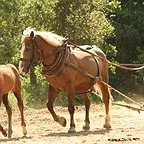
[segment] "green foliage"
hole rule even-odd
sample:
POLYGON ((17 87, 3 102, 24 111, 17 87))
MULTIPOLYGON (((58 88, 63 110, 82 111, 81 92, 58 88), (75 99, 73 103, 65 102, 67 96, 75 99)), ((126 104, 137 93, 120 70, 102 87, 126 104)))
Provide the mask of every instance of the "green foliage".
POLYGON ((65 36, 67 36, 72 40, 82 44, 87 43, 94 43, 99 44, 97 45, 103 44, 104 40, 105 37, 109 37, 113 31, 113 27, 111 25, 109 21, 106 17, 107 16, 106 9, 108 9, 108 2, 100 0, 95 1, 91 0, 92 1, 87 0, 83 1, 72 0, 62 1, 64 0, 59 0, 56 5, 55 10, 56 13, 55 24, 56 31, 57 33, 61 33, 65 36))
POLYGON ((57 97, 54 105, 60 106, 64 106, 67 107, 68 105, 68 101, 67 96, 63 91, 61 92, 60 92, 58 97, 57 97))
POLYGON ((53 18, 55 14, 54 13, 52 8, 54 5, 55 1, 53 0, 40 0, 42 1, 36 0, 21 0, 21 6, 20 15, 19 19, 22 21, 21 26, 22 26, 22 30, 23 30, 27 27, 33 27, 40 30, 46 30, 44 31, 50 30, 53 23, 53 18))
MULTIPOLYGON (((124 0, 119 0, 121 7, 114 12, 113 13, 113 17, 111 17, 111 19, 115 28, 115 33, 116 35, 113 40, 113 45, 115 45, 116 46, 118 51, 117 56, 117 61, 119 61, 121 63, 144 63, 144 54, 143 56, 144 50, 144 43, 143 38, 144 40, 144 23, 143 19, 144 15, 144 4, 142 1, 138 0, 134 1, 132 0, 122 1, 124 0)), ((127 87, 135 87, 136 83, 135 82, 140 80, 142 84, 143 80, 144 73, 142 70, 138 72, 134 73, 123 71, 119 71, 118 69, 117 75, 117 79, 119 79, 119 83, 121 83, 121 85, 125 85, 127 87), (124 78, 124 74, 125 76, 127 78, 124 78), (131 82, 127 82, 130 81, 131 79, 131 82), (132 78, 135 77, 134 79, 132 78)))
POLYGON ((37 106, 38 108, 42 107, 46 107, 46 105, 48 97, 47 98, 48 92, 48 84, 47 79, 46 81, 41 73, 43 72, 41 72, 41 68, 40 66, 36 66, 35 69, 35 73, 37 81, 37 83, 35 84, 31 84, 30 79, 30 77, 28 76, 23 79, 23 90, 26 92, 24 92, 26 95, 27 104, 34 107, 37 106))
POLYGON ((14 58, 17 51, 16 47, 18 47, 17 43, 16 42, 18 39, 17 31, 18 27, 18 19, 19 5, 17 0, 8 1, 4 0, 0 0, 0 56, 0 63, 7 63, 11 62, 15 63, 15 61, 10 61, 14 58))
POLYGON ((30 82, 30 78, 29 76, 25 76, 24 78, 23 76, 22 83, 22 88, 23 88, 22 92, 26 99, 26 101, 27 105, 28 105, 35 108, 41 108, 46 107, 47 100, 48 90, 48 83, 47 81, 42 79, 38 77, 37 77, 38 79, 37 84, 33 85, 32 86, 30 82))

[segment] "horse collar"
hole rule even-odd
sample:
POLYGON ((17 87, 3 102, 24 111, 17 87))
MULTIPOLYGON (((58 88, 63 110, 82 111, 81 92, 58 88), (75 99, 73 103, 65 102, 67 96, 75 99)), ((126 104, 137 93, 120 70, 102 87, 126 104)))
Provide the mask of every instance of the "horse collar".
POLYGON ((63 71, 65 66, 65 62, 69 54, 69 48, 66 43, 60 48, 60 52, 59 50, 58 53, 54 62, 50 65, 43 64, 43 74, 47 76, 55 76, 61 74, 63 71))

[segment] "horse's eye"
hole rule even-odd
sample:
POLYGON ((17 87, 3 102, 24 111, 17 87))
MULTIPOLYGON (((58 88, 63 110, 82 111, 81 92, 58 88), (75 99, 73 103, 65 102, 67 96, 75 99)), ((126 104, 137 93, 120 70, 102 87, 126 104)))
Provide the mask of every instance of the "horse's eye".
POLYGON ((27 45, 26 49, 29 50, 33 48, 33 45, 30 43, 31 44, 27 45))

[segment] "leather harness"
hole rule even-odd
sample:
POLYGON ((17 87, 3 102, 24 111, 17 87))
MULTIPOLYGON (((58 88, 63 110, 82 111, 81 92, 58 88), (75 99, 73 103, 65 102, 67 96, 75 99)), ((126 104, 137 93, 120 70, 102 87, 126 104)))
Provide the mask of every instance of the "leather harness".
MULTIPOLYGON (((96 55, 94 56, 93 54, 92 56, 94 59, 97 65, 98 69, 98 74, 95 76, 94 76, 73 64, 69 62, 67 62, 67 58, 70 54, 70 45, 67 44, 67 41, 65 41, 58 52, 55 60, 51 65, 46 65, 41 61, 43 65, 43 74, 46 76, 56 76, 62 73, 64 69, 65 65, 68 66, 69 66, 78 71, 84 75, 89 77, 94 83, 98 80, 100 79, 100 75, 98 59, 97 60, 96 55)), ((35 57, 34 54, 35 52, 34 51, 38 49, 38 45, 36 41, 36 40, 35 36, 32 40, 32 50, 33 56, 31 60, 23 59, 25 58, 20 58, 21 61, 30 61, 31 64, 33 64, 35 60, 34 61, 35 57)), ((91 54, 88 50, 83 50, 84 51, 91 54)), ((75 47, 81 50, 80 47, 75 47)))

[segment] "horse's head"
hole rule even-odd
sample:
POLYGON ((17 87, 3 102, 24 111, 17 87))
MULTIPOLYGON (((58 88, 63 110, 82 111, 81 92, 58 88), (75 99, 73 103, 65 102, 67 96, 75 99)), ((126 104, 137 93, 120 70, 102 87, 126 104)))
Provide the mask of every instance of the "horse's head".
POLYGON ((23 33, 21 40, 21 46, 20 50, 21 54, 20 53, 21 57, 19 64, 19 69, 20 73, 27 73, 29 70, 30 66, 33 62, 35 53, 34 38, 35 32, 33 29, 26 29, 23 33))
POLYGON ((42 32, 36 31, 32 29, 27 28, 23 33, 21 41, 21 50, 20 48, 21 54, 21 58, 19 64, 19 69, 20 73, 26 73, 28 72, 30 67, 33 63, 37 63, 40 59, 41 60, 42 64, 53 68, 53 66, 57 65, 57 62, 59 65, 59 58, 60 60, 62 56, 63 57, 65 51, 63 50, 65 46, 65 41, 66 39, 60 36, 50 32, 42 32))

